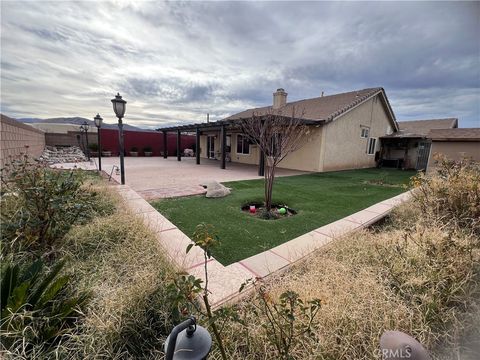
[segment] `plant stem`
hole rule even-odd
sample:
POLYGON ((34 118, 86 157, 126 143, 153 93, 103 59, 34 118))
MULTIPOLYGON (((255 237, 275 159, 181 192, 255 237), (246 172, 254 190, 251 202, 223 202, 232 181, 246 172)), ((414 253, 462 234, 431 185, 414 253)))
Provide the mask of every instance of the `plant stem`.
MULTIPOLYGON (((211 321, 211 326, 218 344, 221 354, 223 360, 228 360, 227 356, 226 355, 222 340, 219 332, 214 321, 211 321)), ((208 317, 210 320, 214 317, 213 316, 209 302, 208 297, 208 295, 204 294, 203 298, 207 312, 208 317)))

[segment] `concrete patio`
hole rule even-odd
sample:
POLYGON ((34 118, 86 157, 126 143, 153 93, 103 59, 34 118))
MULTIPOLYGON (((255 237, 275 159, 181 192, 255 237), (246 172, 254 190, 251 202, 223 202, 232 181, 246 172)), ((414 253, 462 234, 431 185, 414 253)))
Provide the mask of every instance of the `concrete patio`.
MULTIPOLYGON (((126 184, 141 195, 145 200, 203 194, 207 191, 200 185, 213 180, 220 182, 260 179, 257 166, 237 163, 227 163, 226 169, 221 169, 219 160, 201 159, 201 165, 196 165, 194 157, 185 157, 179 162, 176 157, 163 158, 159 157, 125 157, 125 172, 126 184)), ((110 157, 102 159, 102 170, 110 176, 113 166, 119 166, 119 157, 110 157)), ((58 164, 54 167, 70 168, 74 166, 91 170, 96 169, 96 158, 90 163, 64 164, 58 164)), ((282 169, 277 169, 277 176, 288 176, 302 174, 306 172, 282 169)), ((113 171, 112 178, 120 183, 120 176, 113 171)))

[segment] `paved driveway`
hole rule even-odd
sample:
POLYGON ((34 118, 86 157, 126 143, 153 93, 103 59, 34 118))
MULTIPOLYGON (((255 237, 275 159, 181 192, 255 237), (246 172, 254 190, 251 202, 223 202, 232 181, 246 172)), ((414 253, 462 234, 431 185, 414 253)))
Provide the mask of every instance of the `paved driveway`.
MULTIPOLYGON (((126 183, 147 200, 161 198, 201 194, 206 191, 201 185, 208 181, 213 180, 220 182, 255 179, 259 179, 257 166, 235 163, 227 163, 226 169, 220 169, 220 162, 216 160, 201 159, 201 165, 196 165, 195 158, 183 158, 180 162, 174 157, 165 158, 159 157, 125 157, 125 171, 126 183)), ((113 165, 119 166, 119 157, 102 158, 102 167, 105 172, 110 174, 113 165)), ((299 175, 305 172, 282 169, 278 169, 277 176, 299 175)), ((113 171, 113 178, 119 182, 121 177, 113 171)))

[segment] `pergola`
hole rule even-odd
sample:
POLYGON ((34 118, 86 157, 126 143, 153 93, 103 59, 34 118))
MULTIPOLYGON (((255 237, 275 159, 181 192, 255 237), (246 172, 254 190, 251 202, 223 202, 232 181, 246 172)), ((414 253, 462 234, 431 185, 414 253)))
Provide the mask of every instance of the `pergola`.
MULTIPOLYGON (((237 132, 241 132, 242 128, 242 120, 250 120, 251 118, 241 118, 229 120, 221 120, 213 122, 200 123, 161 128, 155 130, 163 132, 163 147, 164 145, 163 157, 167 159, 167 133, 175 131, 177 135, 176 140, 177 160, 181 162, 181 132, 196 132, 196 147, 195 151, 196 159, 196 164, 200 165, 200 135, 205 131, 220 131, 221 150, 220 165, 221 169, 226 169, 226 147, 227 130, 237 132)), ((259 176, 263 176, 265 159, 264 155, 262 154, 259 160, 259 167, 258 172, 259 176)), ((324 122, 323 121, 304 119, 300 119, 302 124, 307 125, 318 125, 324 122)), ((261 121, 268 116, 257 116, 258 120, 261 121)), ((283 116, 286 120, 291 118, 289 117, 283 116)))

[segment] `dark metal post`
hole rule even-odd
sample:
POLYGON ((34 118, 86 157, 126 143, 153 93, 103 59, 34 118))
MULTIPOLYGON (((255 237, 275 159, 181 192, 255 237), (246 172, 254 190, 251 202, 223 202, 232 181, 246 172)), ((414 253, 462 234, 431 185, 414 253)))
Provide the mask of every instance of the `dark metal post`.
POLYGON ((226 167, 226 132, 225 125, 222 125, 221 128, 221 169, 225 169, 226 167))
POLYGON ((196 131, 196 147, 195 151, 196 155, 196 164, 199 165, 200 163, 200 130, 197 126, 196 131))
POLYGON ((177 160, 180 161, 181 161, 181 154, 180 150, 181 146, 181 134, 180 130, 177 130, 177 148, 177 160))
POLYGON ((258 171, 258 175, 260 176, 264 176, 265 160, 265 155, 262 150, 260 153, 259 166, 258 171))
POLYGON ((119 117, 118 123, 119 131, 119 140, 120 156, 120 160, 121 180, 121 184, 125 186, 125 180, 124 159, 124 142, 123 125, 122 118, 119 117))
POLYGON ((87 158, 89 162, 90 160, 90 152, 88 140, 88 128, 85 128, 85 134, 86 142, 86 146, 87 158))
POLYGON ((100 127, 97 128, 98 148, 98 153, 99 169, 100 173, 102 171, 101 162, 102 151, 101 140, 101 131, 100 127))
POLYGON ((167 159, 168 153, 167 138, 167 132, 165 131, 163 131, 163 158, 167 159))

